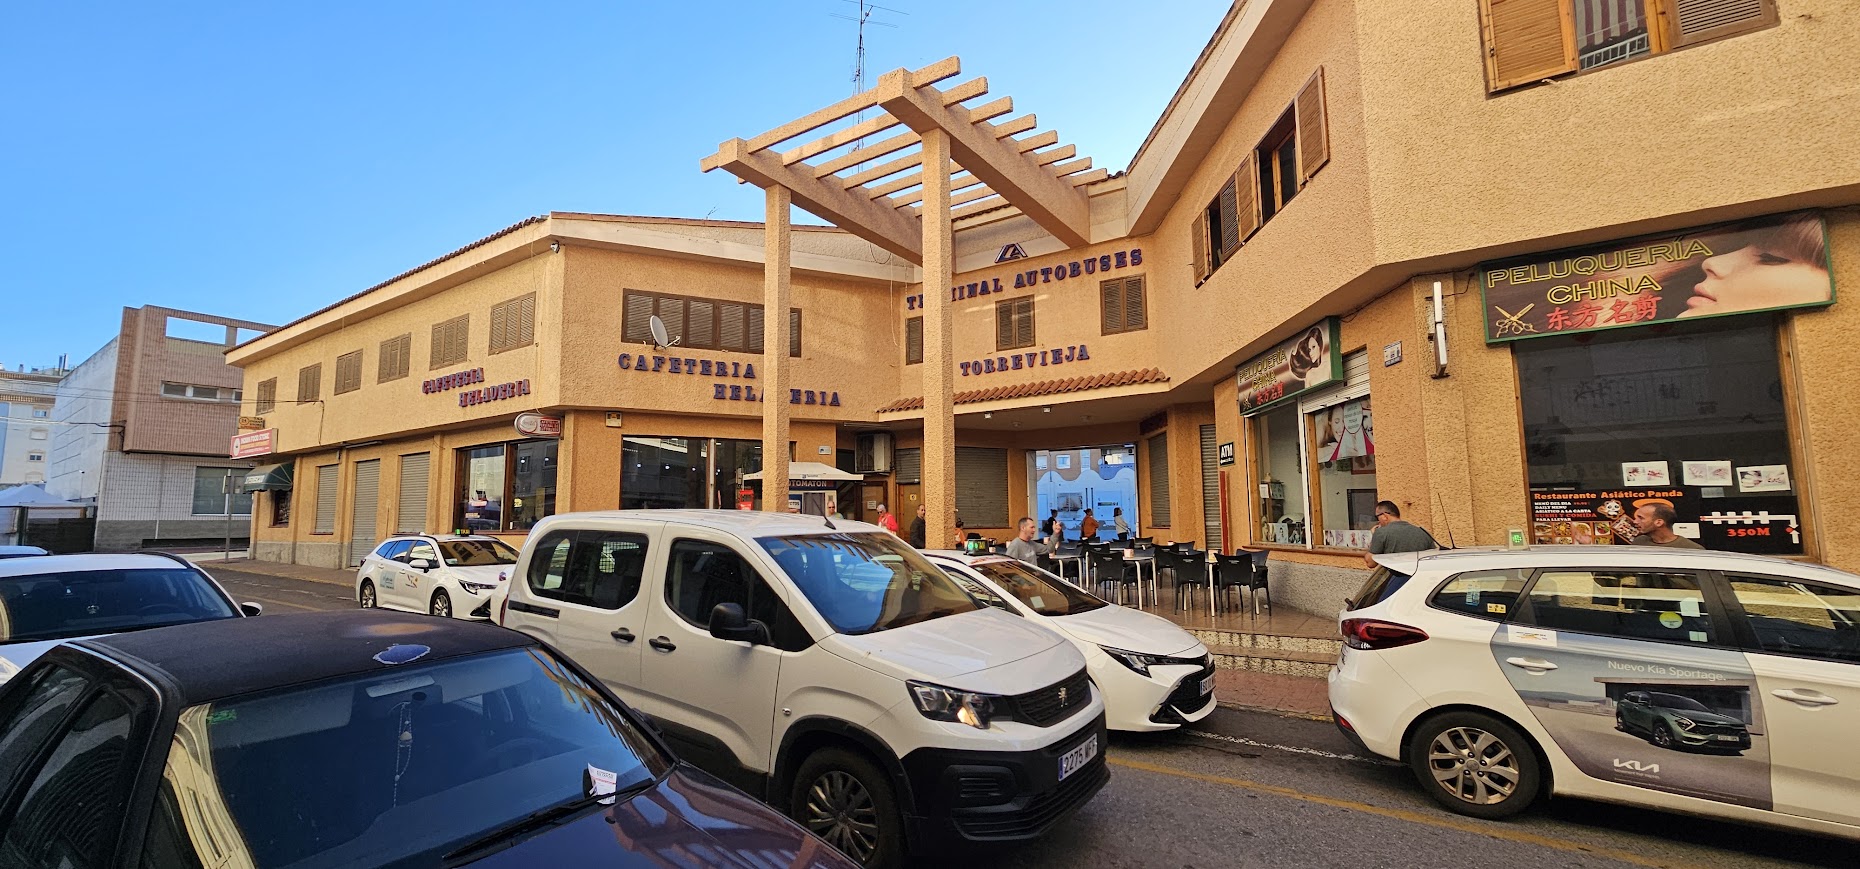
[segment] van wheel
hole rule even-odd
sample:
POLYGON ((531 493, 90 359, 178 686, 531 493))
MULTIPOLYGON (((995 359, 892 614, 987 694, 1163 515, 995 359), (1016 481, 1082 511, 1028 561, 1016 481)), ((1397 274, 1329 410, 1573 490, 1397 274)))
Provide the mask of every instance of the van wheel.
POLYGON ((793 818, 814 834, 865 867, 893 867, 901 864, 904 850, 903 824, 890 778, 865 756, 839 748, 825 748, 810 755, 802 764, 795 777, 789 805, 793 818))
POLYGON ((364 580, 361 585, 359 596, 359 603, 361 608, 375 608, 377 604, 376 592, 372 581, 368 580, 364 580))
POLYGON ((1541 787, 1540 762, 1531 744, 1515 728, 1492 716, 1474 712, 1453 712, 1429 720, 1414 732, 1408 746, 1409 765, 1425 791, 1444 807, 1460 814, 1487 819, 1500 819, 1520 813, 1534 801, 1541 787))
POLYGON ((429 606, 429 613, 434 616, 444 618, 450 618, 452 614, 451 602, 447 593, 443 589, 435 591, 429 606))

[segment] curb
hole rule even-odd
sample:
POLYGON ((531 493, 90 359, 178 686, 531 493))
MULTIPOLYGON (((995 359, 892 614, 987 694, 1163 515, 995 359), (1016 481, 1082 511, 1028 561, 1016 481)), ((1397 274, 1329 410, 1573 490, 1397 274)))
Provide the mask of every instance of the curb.
POLYGON ((201 567, 209 570, 217 568, 240 572, 346 587, 350 587, 354 582, 348 579, 340 580, 304 575, 267 567, 268 562, 246 560, 236 561, 215 561, 195 562, 201 567))

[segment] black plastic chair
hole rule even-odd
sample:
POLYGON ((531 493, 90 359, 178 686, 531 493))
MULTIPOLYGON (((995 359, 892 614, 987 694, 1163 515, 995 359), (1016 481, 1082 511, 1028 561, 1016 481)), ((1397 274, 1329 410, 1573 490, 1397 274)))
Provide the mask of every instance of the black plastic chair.
POLYGON ((1138 571, 1136 564, 1125 560, 1119 552, 1114 552, 1105 547, 1093 547, 1087 557, 1091 564, 1093 582, 1101 588, 1108 585, 1114 588, 1118 601, 1124 600, 1122 593, 1126 587, 1140 594, 1138 571))
POLYGON ((1177 550, 1159 550, 1157 555, 1159 567, 1166 563, 1171 571, 1176 593, 1178 610, 1184 608, 1185 602, 1191 606, 1194 589, 1201 589, 1205 595, 1211 592, 1210 583, 1203 561, 1204 555, 1192 550, 1187 553, 1177 550))
POLYGON ((1266 608, 1270 612, 1272 608, 1269 583, 1268 550, 1258 550, 1248 552, 1252 569, 1252 577, 1248 587, 1253 598, 1254 612, 1258 613, 1258 595, 1264 591, 1266 602, 1266 608))
POLYGON ((1251 588, 1253 572, 1252 558, 1247 555, 1224 555, 1216 553, 1214 583, 1212 592, 1215 596, 1215 608, 1217 612, 1225 611, 1229 591, 1240 591, 1239 604, 1243 608, 1245 604, 1244 592, 1251 588))

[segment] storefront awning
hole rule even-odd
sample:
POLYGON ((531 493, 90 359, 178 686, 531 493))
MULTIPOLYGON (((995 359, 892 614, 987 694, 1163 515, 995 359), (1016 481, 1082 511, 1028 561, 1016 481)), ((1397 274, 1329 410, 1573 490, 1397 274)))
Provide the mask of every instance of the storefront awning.
POLYGON ((258 491, 275 491, 290 490, 293 485, 293 462, 263 465, 252 469, 241 480, 241 491, 248 493, 258 491))
MULTIPOLYGON (((865 478, 861 475, 845 472, 824 464, 815 462, 791 462, 789 467, 790 487, 796 489, 832 489, 835 483, 861 481, 865 478)), ((761 480, 763 475, 760 471, 745 475, 744 480, 761 480)))

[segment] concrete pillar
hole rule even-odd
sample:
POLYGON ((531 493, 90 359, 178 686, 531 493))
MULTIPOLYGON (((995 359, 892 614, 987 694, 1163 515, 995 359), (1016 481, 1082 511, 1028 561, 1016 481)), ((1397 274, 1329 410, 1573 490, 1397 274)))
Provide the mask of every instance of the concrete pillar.
POLYGON ((787 399, 790 378, 789 317, 791 293, 791 193, 787 187, 772 186, 766 189, 763 368, 760 377, 763 419, 762 438, 762 490, 764 511, 786 512, 789 498, 789 451, 791 406, 787 399))
POLYGON ((953 352, 950 289, 953 279, 953 236, 951 216, 951 158, 949 134, 940 128, 923 131, 922 273, 925 310, 923 345, 924 433, 921 492, 926 509, 928 548, 948 548, 952 543, 956 507, 955 468, 955 429, 953 403, 955 362, 953 352))

